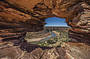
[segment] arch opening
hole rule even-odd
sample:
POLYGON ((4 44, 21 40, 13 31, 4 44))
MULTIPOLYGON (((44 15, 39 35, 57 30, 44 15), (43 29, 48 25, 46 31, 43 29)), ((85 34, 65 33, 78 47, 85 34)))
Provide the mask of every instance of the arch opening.
POLYGON ((68 26, 67 22, 66 24, 66 19, 64 18, 55 17, 52 17, 45 19, 45 23, 46 23, 44 27, 44 30, 51 30, 49 31, 53 30, 57 30, 70 28, 70 26, 68 26))
MULTIPOLYGON (((67 25, 66 20, 65 18, 51 17, 50 18, 46 18, 45 21, 46 25, 45 23, 44 30, 43 31, 37 32, 35 33, 34 31, 34 34, 32 34, 32 37, 33 37, 34 36, 33 41, 32 38, 31 38, 31 39, 32 43, 37 44, 41 46, 45 46, 54 47, 53 44, 56 44, 58 41, 60 43, 70 41, 69 37, 68 36, 68 31, 70 27, 67 25), (34 38, 36 37, 37 38, 37 39, 34 38), (37 36, 39 37, 37 37, 35 36, 37 36), (41 38, 41 36, 42 36, 42 37, 41 38), (36 41, 35 42, 35 40, 36 40, 36 41)), ((30 33, 27 34, 28 36, 27 37, 29 36, 30 38, 31 36, 28 35, 30 35, 31 35, 30 33)), ((59 46, 61 45, 57 45, 55 46, 59 46)))
POLYGON ((53 26, 60 27, 64 26, 65 27, 69 27, 66 22, 66 19, 65 18, 53 17, 48 17, 50 18, 46 18, 45 21, 46 25, 44 26, 53 26))

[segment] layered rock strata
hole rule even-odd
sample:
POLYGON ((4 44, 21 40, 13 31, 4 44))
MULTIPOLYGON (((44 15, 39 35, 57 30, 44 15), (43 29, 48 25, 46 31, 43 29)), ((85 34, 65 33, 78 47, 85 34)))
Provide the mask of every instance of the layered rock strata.
MULTIPOLYGON (((1 31, 3 30, 7 35, 6 31, 8 30, 9 33, 17 32, 26 31, 24 32, 31 31, 39 31, 43 29, 43 25, 45 24, 44 21, 45 18, 52 17, 57 17, 66 18, 66 22, 69 23, 67 24, 73 28, 69 31, 72 33, 70 33, 71 35, 69 36, 73 38, 74 34, 76 34, 78 35, 75 36, 76 39, 77 39, 76 37, 78 37, 79 36, 81 40, 82 38, 86 40, 87 39, 89 39, 90 32, 89 28, 90 28, 89 24, 89 20, 90 16, 89 15, 90 9, 89 0, 85 1, 87 0, 65 0, 67 1, 61 0, 54 0, 56 1, 50 0, 37 0, 39 1, 35 0, 31 1, 32 0, 19 0, 21 1, 17 0, 1 0, 0 3, 0 25, 1 31), (79 34, 76 33, 81 33, 79 34), (86 34, 83 34, 84 33, 86 34), (86 37, 83 37, 84 36, 86 37)), ((1 39, 2 41, 2 36, 1 37, 0 41, 1 39)), ((4 34, 0 34, 2 35, 4 34)))
POLYGON ((74 17, 72 23, 76 25, 72 26, 72 29, 70 29, 70 37, 75 40, 79 42, 83 42, 90 43, 90 5, 84 4, 82 4, 82 6, 84 9, 85 10, 76 16, 78 17, 74 17))
POLYGON ((29 56, 32 59, 38 59, 36 58, 43 59, 75 59, 88 59, 90 58, 89 55, 90 54, 89 51, 90 51, 89 44, 88 45, 76 43, 68 44, 63 48, 65 49, 59 48, 60 49, 54 48, 45 50, 39 49, 38 46, 30 47, 30 45, 23 45, 27 43, 26 42, 24 39, 26 32, 32 32, 43 30, 44 23, 44 19, 50 17, 57 17, 66 18, 66 21, 69 26, 71 26, 69 33, 70 38, 72 38, 72 41, 77 42, 81 42, 90 43, 90 11, 90 0, 0 0, 0 58, 15 59, 26 59, 24 58, 28 59, 29 56), (19 44, 20 46, 18 47, 12 46, 8 44, 12 42, 17 44, 15 44, 15 45, 19 44), (27 53, 25 51, 28 51, 28 50, 32 51, 32 53, 27 53), (29 50, 31 49, 35 50, 34 52, 31 50, 29 50), (35 48, 37 48, 37 50, 36 51, 34 48, 35 48), (5 49, 4 47, 3 45, 5 45, 5 49), (24 49, 22 48, 23 46, 24 48, 24 49), (21 52, 19 52, 17 51, 21 51, 21 52), (25 50, 24 52, 22 51, 25 50), (14 52, 16 53, 11 53, 14 52), (21 50, 19 48, 21 48, 21 50), (7 46, 8 45, 10 46, 7 46), (8 51, 9 50, 11 51, 8 51), (40 52, 42 53, 39 53, 40 52), (13 55, 10 55, 11 54, 13 55), (18 55, 19 54, 21 55, 18 55))

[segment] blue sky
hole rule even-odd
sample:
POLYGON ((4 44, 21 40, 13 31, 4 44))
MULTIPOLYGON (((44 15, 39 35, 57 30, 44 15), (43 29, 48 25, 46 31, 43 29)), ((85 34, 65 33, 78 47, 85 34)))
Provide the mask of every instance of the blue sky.
POLYGON ((66 26, 67 27, 68 26, 64 18, 52 17, 45 19, 45 22, 48 23, 44 26, 66 26))

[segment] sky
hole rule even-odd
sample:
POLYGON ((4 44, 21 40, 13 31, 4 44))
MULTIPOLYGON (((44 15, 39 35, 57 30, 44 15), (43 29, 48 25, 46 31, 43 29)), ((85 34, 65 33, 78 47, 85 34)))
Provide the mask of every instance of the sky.
POLYGON ((67 22, 66 24, 65 18, 52 17, 45 19, 45 22, 48 23, 44 26, 63 26, 68 27, 67 22))

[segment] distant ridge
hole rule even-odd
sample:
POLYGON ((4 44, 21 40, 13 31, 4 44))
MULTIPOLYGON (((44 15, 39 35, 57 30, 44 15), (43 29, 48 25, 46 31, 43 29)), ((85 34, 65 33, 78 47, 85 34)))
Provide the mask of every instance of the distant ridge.
POLYGON ((61 25, 57 26, 59 25, 46 25, 43 27, 71 27, 69 26, 61 25))
POLYGON ((45 19, 46 24, 45 27, 69 27, 66 22, 66 19, 64 18, 53 17, 45 19))

